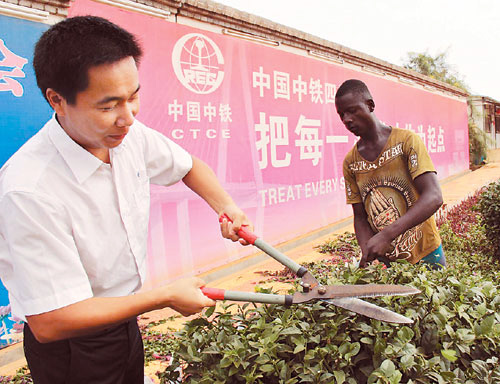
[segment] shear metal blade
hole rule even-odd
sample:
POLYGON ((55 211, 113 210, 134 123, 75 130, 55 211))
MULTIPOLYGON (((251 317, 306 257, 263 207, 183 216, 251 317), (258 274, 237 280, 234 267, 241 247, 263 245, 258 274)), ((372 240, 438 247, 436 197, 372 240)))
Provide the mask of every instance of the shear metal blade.
POLYGON ((357 298, 361 298, 387 296, 403 296, 417 294, 421 292, 417 289, 409 286, 385 284, 365 284, 363 285, 348 285, 326 286, 319 286, 315 287, 308 292, 297 292, 293 294, 293 303, 296 304, 302 303, 317 299, 357 298))
POLYGON ((420 290, 410 286, 387 284, 367 284, 363 285, 348 285, 328 286, 323 298, 342 298, 346 297, 355 298, 376 297, 385 296, 406 296, 420 293, 420 290))
POLYGON ((402 324, 412 324, 413 320, 392 311, 371 303, 355 298, 338 298, 336 299, 323 299, 323 301, 330 303, 347 310, 375 319, 386 322, 402 324))

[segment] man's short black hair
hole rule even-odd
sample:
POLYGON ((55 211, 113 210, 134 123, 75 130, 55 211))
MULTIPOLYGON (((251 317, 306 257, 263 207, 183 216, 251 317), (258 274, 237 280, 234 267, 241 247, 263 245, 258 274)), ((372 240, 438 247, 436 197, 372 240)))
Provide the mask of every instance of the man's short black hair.
POLYGON ((342 83, 342 84, 338 89, 335 98, 339 98, 349 93, 357 93, 365 96, 369 99, 373 99, 368 88, 365 83, 360 80, 356 79, 349 79, 342 83))
POLYGON ((135 36, 122 28, 101 17, 89 16, 79 16, 66 19, 54 25, 42 34, 35 47, 33 64, 38 85, 45 98, 47 88, 51 88, 62 95, 70 105, 75 103, 77 93, 85 90, 88 86, 88 71, 91 67, 116 62, 127 57, 133 57, 138 66, 142 54, 142 50, 135 36))

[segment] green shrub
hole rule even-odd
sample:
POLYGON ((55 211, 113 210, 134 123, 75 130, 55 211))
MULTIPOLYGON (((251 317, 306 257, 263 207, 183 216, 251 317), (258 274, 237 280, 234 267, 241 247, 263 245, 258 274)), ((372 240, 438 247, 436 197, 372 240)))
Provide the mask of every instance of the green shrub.
POLYGON ((357 241, 355 234, 351 232, 344 232, 343 234, 334 236, 331 240, 326 241, 326 242, 315 247, 320 253, 327 253, 331 255, 336 259, 340 261, 344 261, 351 262, 355 258, 359 258, 361 254, 360 248, 357 241))
POLYGON ((359 269, 344 263, 359 254, 359 247, 353 233, 345 233, 317 247, 318 251, 332 255, 330 259, 306 265, 325 284, 397 283, 413 285, 423 292, 419 295, 409 297, 381 298, 369 300, 414 319, 415 323, 411 326, 392 325, 352 314, 330 305, 317 303, 286 308, 279 306, 242 306, 237 314, 230 314, 231 304, 213 316, 211 311, 190 323, 177 334, 177 344, 172 345, 174 357, 172 365, 160 375, 162 383, 176 382, 181 375, 184 383, 417 383, 500 383, 500 371, 498 360, 500 353, 500 263, 492 257, 492 248, 487 231, 475 207, 479 198, 479 192, 449 212, 448 221, 441 225, 440 232, 449 267, 442 271, 432 271, 423 266, 413 266, 404 262, 396 263, 386 271, 380 266, 359 269))
POLYGON ((458 234, 454 233, 450 225, 447 223, 441 226, 440 230, 440 234, 447 261, 448 268, 455 270, 460 269, 461 273, 475 274, 479 271, 486 277, 492 278, 497 275, 500 270, 500 260, 494 257, 494 250, 487 236, 486 228, 480 223, 471 225, 466 233, 458 234))
POLYGON ((460 269, 462 273, 475 273, 480 270, 485 276, 493 276, 500 268, 499 261, 494 258, 495 249, 488 236, 488 232, 483 222, 479 209, 479 202, 484 190, 480 190, 469 197, 453 208, 448 212, 445 220, 439 223, 439 231, 449 268, 460 269))
POLYGON ((500 355, 500 290, 498 285, 478 271, 474 274, 462 273, 460 269, 448 269, 441 271, 430 271, 424 266, 413 266, 405 262, 396 263, 387 271, 378 266, 360 269, 350 265, 346 268, 322 261, 308 267, 325 284, 362 284, 375 282, 411 285, 420 289, 422 294, 406 297, 387 297, 369 300, 413 319, 415 323, 410 326, 399 326, 355 315, 331 305, 321 302, 287 308, 274 305, 256 307, 245 305, 235 314, 231 314, 228 306, 213 316, 209 310, 201 317, 188 323, 177 335, 178 342, 173 351, 174 361, 160 376, 162 383, 176 382, 182 369, 184 382, 189 383, 373 383, 500 383, 500 368, 497 360, 500 355))
MULTIPOLYGON (((215 315, 210 309, 199 318, 190 322, 173 338, 171 333, 163 335, 147 326, 141 328, 145 345, 146 362, 156 359, 167 361, 172 357, 172 364, 158 375, 162 383, 177 382, 182 371, 182 381, 188 383, 378 383, 463 383, 467 384, 500 383, 500 258, 492 256, 498 248, 498 235, 492 235, 491 229, 498 231, 497 220, 487 221, 484 213, 492 204, 497 206, 489 212, 498 212, 498 183, 489 187, 477 205, 479 194, 472 197, 450 211, 440 230, 448 265, 445 271, 432 271, 423 266, 412 266, 402 261, 385 271, 380 265, 362 269, 344 264, 360 253, 354 234, 346 233, 318 247, 320 251, 331 255, 330 259, 306 265, 324 284, 395 283, 416 286, 422 294, 408 297, 388 297, 368 300, 409 317, 416 322, 411 326, 399 326, 368 319, 321 302, 293 307, 243 305, 233 314, 234 305, 227 305, 215 315)), ((13 377, 0 378, 0 383, 32 383, 29 373, 24 367, 13 377)), ((261 273, 272 281, 294 281, 291 273, 285 269, 276 273, 261 273)))
POLYGON ((33 381, 30 374, 28 369, 27 366, 19 369, 14 376, 0 376, 0 384, 33 384, 33 381))
POLYGON ((499 181, 490 184, 481 195, 478 208, 481 214, 483 223, 486 231, 486 236, 493 246, 495 251, 495 256, 500 259, 500 181, 499 181))

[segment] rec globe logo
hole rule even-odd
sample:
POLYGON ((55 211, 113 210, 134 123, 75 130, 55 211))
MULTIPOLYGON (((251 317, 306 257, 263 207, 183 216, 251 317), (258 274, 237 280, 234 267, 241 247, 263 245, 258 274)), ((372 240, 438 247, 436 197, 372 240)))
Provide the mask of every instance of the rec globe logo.
POLYGON ((191 33, 185 35, 178 40, 173 48, 172 57, 172 62, 175 74, 184 87, 193 92, 199 94, 208 94, 214 92, 222 83, 224 76, 223 68, 224 60, 222 53, 213 40, 199 33, 191 33))

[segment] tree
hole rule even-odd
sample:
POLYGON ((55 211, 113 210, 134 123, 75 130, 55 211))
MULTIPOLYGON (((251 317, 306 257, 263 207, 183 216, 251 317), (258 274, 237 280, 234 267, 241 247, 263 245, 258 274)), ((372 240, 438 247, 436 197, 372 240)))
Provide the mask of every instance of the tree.
POLYGON ((433 56, 427 51, 423 53, 411 52, 407 52, 407 57, 404 61, 403 66, 408 69, 414 70, 420 73, 462 89, 469 93, 469 88, 465 83, 461 75, 456 71, 453 68, 448 62, 448 51, 441 52, 434 56, 433 56))
MULTIPOLYGON (((408 52, 403 64, 405 68, 413 70, 461 89, 470 94, 470 89, 465 83, 462 77, 448 62, 448 50, 433 56, 427 52, 422 53, 408 52)), ((472 105, 470 105, 470 112, 468 125, 469 133, 469 151, 471 166, 480 164, 487 155, 489 136, 478 127, 474 120, 475 113, 472 105)))
POLYGON ((481 164, 483 160, 487 158, 489 144, 491 144, 491 138, 482 130, 478 127, 475 121, 476 112, 474 106, 471 104, 469 104, 469 109, 470 113, 468 119, 469 143, 469 157, 471 165, 477 165, 481 164))

